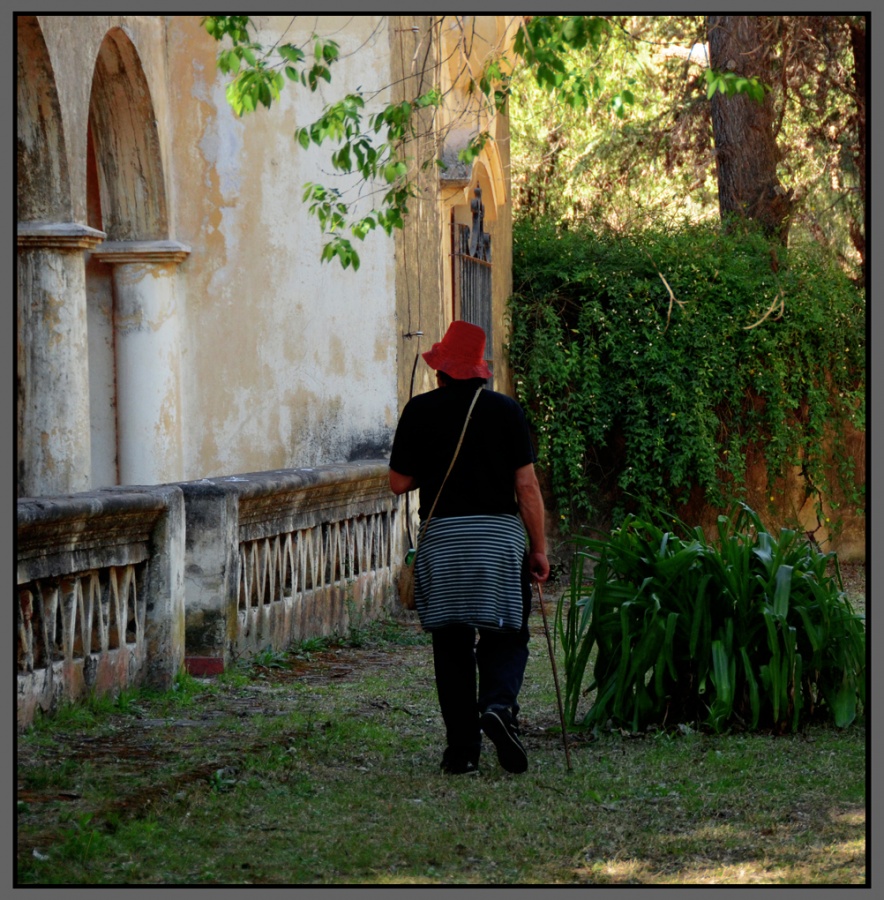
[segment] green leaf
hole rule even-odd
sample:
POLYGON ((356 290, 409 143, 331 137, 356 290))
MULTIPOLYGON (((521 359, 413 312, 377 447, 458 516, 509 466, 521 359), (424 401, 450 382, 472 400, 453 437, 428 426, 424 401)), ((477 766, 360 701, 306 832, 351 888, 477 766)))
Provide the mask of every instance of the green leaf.
POLYGON ((305 58, 304 52, 299 48, 291 44, 283 44, 277 49, 282 57, 289 62, 294 63, 302 62, 305 58))
POLYGON ((852 681, 845 672, 837 692, 830 699, 836 727, 842 728, 846 727, 854 721, 856 714, 856 689, 852 681))
POLYGON ((699 584, 693 610, 688 648, 688 653, 689 659, 694 660, 703 655, 699 648, 699 641, 701 629, 706 613, 705 592, 705 588, 712 576, 706 574, 699 584))
POLYGON ((386 164, 383 169, 383 178, 389 183, 395 182, 399 176, 399 169, 398 165, 394 160, 386 164))
POLYGON ((712 641, 712 665, 711 679, 716 691, 710 710, 710 723, 716 731, 720 731, 728 721, 733 710, 735 661, 733 657, 721 640, 712 641))
POLYGON ((332 162, 335 168, 342 171, 347 172, 351 171, 352 167, 349 144, 344 144, 337 152, 332 155, 332 162))
POLYGON ((258 96, 259 100, 264 106, 269 108, 271 106, 272 94, 269 85, 265 82, 260 82, 258 85, 258 96))
POLYGON ((576 17, 569 17, 564 20, 562 31, 562 37, 566 43, 572 43, 580 32, 579 28, 579 24, 576 17))
POLYGON ((759 723, 761 707, 758 683, 752 668, 751 660, 746 647, 741 647, 740 652, 743 663, 743 673, 749 689, 749 701, 751 717, 749 724, 750 729, 755 729, 759 723))
POLYGON ((784 621, 788 613, 789 605, 789 599, 791 591, 793 567, 784 565, 779 567, 776 574, 776 583, 773 601, 773 611, 775 616, 784 621))
POLYGON ((322 47, 322 56, 325 61, 330 63, 336 60, 339 55, 339 45, 335 42, 331 40, 327 40, 322 47))

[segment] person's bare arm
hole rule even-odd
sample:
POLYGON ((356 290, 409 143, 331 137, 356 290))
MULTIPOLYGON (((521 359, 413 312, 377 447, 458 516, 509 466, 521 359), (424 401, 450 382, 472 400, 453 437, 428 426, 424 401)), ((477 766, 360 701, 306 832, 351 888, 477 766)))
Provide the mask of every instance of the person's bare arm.
POLYGON ((418 483, 414 476, 406 475, 402 474, 390 469, 389 474, 389 480, 391 489, 393 493, 399 495, 418 488, 418 483))
POLYGON ((528 535, 529 543, 529 566, 532 576, 539 582, 544 582, 548 579, 550 571, 549 561, 546 555, 545 526, 545 513, 542 496, 533 464, 529 464, 516 470, 515 475, 515 491, 520 513, 528 535))

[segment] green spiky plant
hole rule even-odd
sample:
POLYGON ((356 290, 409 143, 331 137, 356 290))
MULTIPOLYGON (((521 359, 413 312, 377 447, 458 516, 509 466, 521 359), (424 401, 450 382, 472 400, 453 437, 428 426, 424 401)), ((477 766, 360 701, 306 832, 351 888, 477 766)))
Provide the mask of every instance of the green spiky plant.
POLYGON ((707 540, 701 528, 690 528, 672 516, 660 513, 644 518, 631 515, 605 538, 577 537, 569 590, 556 607, 556 633, 564 654, 566 722, 573 727, 596 727, 608 722, 637 731, 652 725, 701 724, 719 733, 732 728, 796 731, 811 720, 825 719, 842 728, 854 721, 865 700, 865 620, 853 610, 843 588, 836 554, 824 554, 797 531, 784 529, 774 537, 750 507, 740 503, 730 516, 719 516, 716 539, 707 540), (595 691, 593 703, 582 716, 578 710, 582 697, 595 691), (591 675, 584 686, 592 658, 591 675))

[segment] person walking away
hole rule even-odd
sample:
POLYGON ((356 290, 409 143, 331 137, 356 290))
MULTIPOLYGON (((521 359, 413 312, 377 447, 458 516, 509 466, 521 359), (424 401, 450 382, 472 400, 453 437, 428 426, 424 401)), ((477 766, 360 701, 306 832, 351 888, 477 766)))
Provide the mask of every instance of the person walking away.
POLYGON ((536 457, 523 408, 514 399, 484 386, 491 373, 484 360, 486 336, 480 326, 454 320, 439 343, 421 355, 437 375, 437 388, 409 400, 398 422, 389 463, 390 487, 397 494, 419 489, 419 518, 428 526, 420 533, 415 564, 415 599, 421 626, 431 634, 436 688, 447 741, 440 768, 451 775, 477 773, 483 732, 495 746, 501 767, 518 774, 528 769, 528 755, 520 739, 518 698, 528 657, 531 580, 546 582, 550 569, 546 554, 543 501, 534 467, 536 457), (467 423, 468 409, 476 401, 467 423))

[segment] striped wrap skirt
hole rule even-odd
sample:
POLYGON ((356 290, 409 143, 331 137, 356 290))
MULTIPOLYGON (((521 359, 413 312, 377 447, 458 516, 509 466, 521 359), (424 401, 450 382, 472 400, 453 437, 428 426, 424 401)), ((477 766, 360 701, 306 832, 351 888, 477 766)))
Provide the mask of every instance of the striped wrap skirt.
POLYGON ((476 515, 433 519, 420 541, 415 563, 415 594, 416 606, 422 627, 428 632, 455 623, 496 630, 521 629, 523 620, 522 566, 526 548, 526 535, 520 518, 514 515, 476 515))

